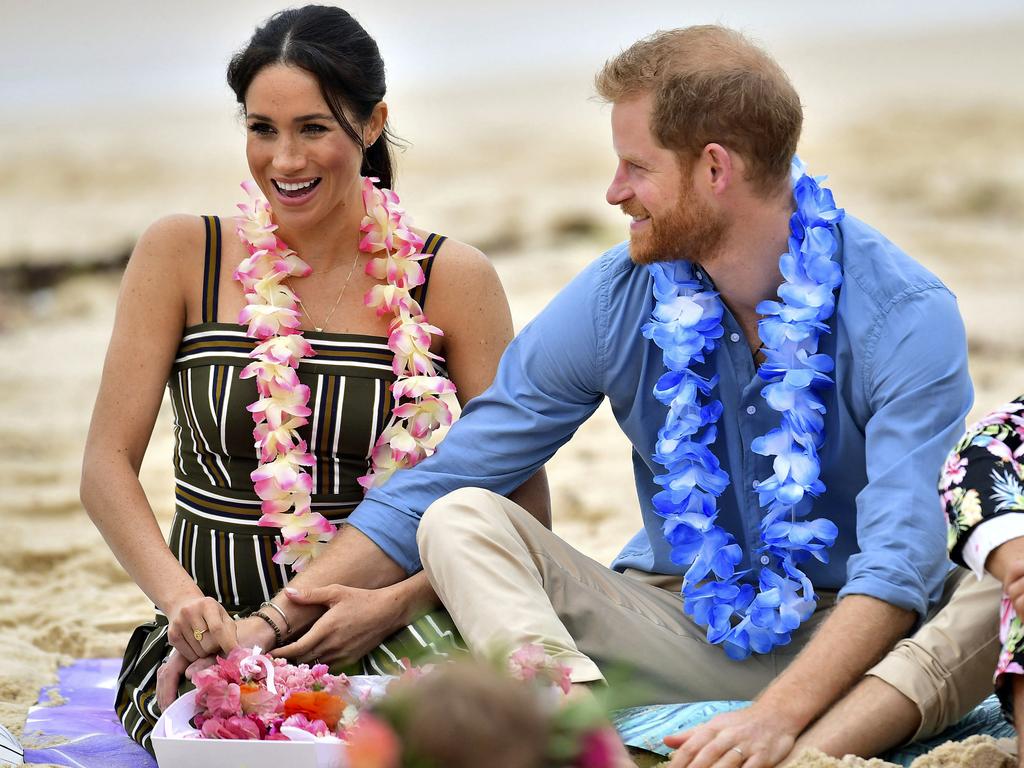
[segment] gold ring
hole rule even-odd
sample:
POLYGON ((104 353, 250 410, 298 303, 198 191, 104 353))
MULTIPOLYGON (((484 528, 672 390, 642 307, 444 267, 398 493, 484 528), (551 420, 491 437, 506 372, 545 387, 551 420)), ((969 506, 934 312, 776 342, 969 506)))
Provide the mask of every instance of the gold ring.
POLYGON ((208 630, 204 629, 193 628, 193 635, 197 642, 202 642, 203 635, 208 630))

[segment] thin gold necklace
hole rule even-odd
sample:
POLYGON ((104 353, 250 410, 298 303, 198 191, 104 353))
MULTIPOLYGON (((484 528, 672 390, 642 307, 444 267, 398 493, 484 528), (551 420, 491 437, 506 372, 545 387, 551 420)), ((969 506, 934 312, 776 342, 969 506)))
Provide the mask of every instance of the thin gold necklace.
POLYGON ((323 332, 327 326, 335 311, 340 304, 342 298, 354 272, 355 267, 359 260, 360 252, 357 251, 349 272, 342 286, 337 298, 322 325, 318 326, 300 297, 296 294, 296 300, 305 315, 314 328, 316 332, 323 332))

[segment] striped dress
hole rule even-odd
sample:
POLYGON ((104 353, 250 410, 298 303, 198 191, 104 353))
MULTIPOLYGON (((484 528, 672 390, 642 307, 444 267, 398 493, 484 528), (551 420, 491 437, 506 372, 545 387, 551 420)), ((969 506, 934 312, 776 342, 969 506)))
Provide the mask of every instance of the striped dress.
MULTIPOLYGON (((215 597, 231 614, 247 615, 289 583, 291 568, 272 562, 280 529, 256 526, 262 512, 249 475, 258 465, 252 437, 253 421, 246 407, 257 399, 255 380, 238 378, 255 344, 238 324, 217 322, 222 227, 217 217, 204 217, 206 237, 202 322, 186 329, 175 358, 168 386, 174 418, 176 506, 168 543, 174 555, 207 596, 215 597)), ((309 470, 313 483, 312 508, 336 524, 343 522, 363 497, 357 479, 368 471, 370 450, 390 418, 393 402, 389 386, 396 379, 391 367, 393 356, 382 337, 307 331, 303 333, 317 355, 301 361, 298 379, 310 388, 311 418, 299 432, 317 461, 309 470)), ((129 736, 151 750, 149 734, 158 715, 155 696, 156 670, 172 649, 167 640, 167 618, 158 610, 154 620, 136 629, 128 642, 116 695, 115 709, 129 736)), ((379 675, 397 670, 399 660, 441 654, 459 641, 448 614, 434 611, 393 636, 347 671, 379 675)), ((446 238, 430 234, 422 250, 431 255, 420 262, 429 281, 433 257, 446 238)), ((413 297, 423 306, 427 284, 414 290, 413 297)))

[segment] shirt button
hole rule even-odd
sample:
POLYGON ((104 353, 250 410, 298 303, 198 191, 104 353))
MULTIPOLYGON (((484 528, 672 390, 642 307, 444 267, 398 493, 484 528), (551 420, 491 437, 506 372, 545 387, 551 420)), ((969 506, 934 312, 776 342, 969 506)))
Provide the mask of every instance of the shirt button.
POLYGON ((698 270, 695 274, 698 280, 703 280, 704 276, 702 272, 698 270))
POLYGON ((746 409, 746 413, 749 415, 754 415, 756 412, 756 407, 752 405, 749 405, 746 409))
POLYGON ((767 566, 770 562, 770 558, 766 555, 761 555, 760 560, 761 564, 767 566))
POLYGON ((733 342, 737 342, 740 340, 740 336, 738 333, 734 332, 730 334, 730 340, 733 342))
POLYGON ((752 482, 752 488, 755 490, 757 490, 759 483, 759 481, 755 480, 753 481, 752 482))

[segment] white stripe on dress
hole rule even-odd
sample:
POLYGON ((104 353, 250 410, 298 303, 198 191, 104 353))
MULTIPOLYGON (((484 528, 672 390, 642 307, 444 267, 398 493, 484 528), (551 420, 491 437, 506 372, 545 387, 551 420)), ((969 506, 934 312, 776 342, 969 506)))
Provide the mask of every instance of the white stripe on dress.
MULTIPOLYGON (((181 451, 181 446, 182 442, 181 437, 181 422, 173 393, 170 393, 170 401, 174 420, 175 440, 178 469, 182 475, 187 475, 183 462, 181 451)), ((179 382, 179 391, 180 389, 180 380, 179 382)))
POLYGON ((339 446, 347 379, 343 376, 338 378, 338 394, 336 400, 336 409, 337 417, 335 423, 335 428, 333 438, 331 458, 333 463, 334 473, 333 494, 340 494, 341 470, 339 456, 339 446))
MULTIPOLYGON (((211 417, 215 426, 220 425, 220 419, 215 406, 215 395, 214 388, 220 366, 214 366, 209 369, 208 380, 209 378, 208 397, 211 417)), ((222 443, 220 451, 211 451, 215 461, 223 476, 228 486, 230 486, 230 480, 226 469, 221 458, 221 454, 226 452, 223 443, 223 432, 221 432, 222 443)))
POLYGON ((198 427, 192 402, 191 389, 192 369, 190 368, 183 372, 179 372, 179 384, 182 395, 184 408, 192 437, 196 459, 198 464, 208 478, 212 486, 218 485, 205 465, 196 437, 198 432, 201 439, 202 434, 198 427))
POLYGON ((374 396, 373 405, 371 411, 371 421, 369 437, 369 442, 365 458, 369 458, 372 454, 378 432, 380 427, 378 419, 378 412, 380 407, 381 395, 381 388, 379 382, 374 382, 374 396))
POLYGON ((265 600, 270 600, 271 596, 268 587, 262 564, 263 562, 263 556, 261 544, 261 537, 253 536, 253 542, 256 559, 256 568, 265 600))
POLYGON ((220 573, 217 552, 216 531, 210 530, 211 561, 213 576, 213 582, 215 590, 217 602, 223 604, 224 600, 223 596, 220 591, 219 578, 220 573))
MULTIPOLYGON (((321 374, 316 376, 315 389, 310 394, 310 401, 313 405, 312 422, 310 437, 309 449, 316 459, 318 444, 318 437, 322 415, 321 410, 321 395, 324 384, 324 376, 321 374)), ((319 461, 315 459, 313 465, 308 468, 314 491, 318 488, 319 461)))
MULTIPOLYGON (((226 437, 226 428, 230 403, 231 390, 236 373, 236 368, 232 366, 227 366, 225 371, 226 381, 223 398, 221 406, 220 431, 222 449, 225 456, 230 456, 227 446, 226 437)), ((229 474, 225 473, 227 487, 231 487, 231 478, 229 474)))
POLYGON ((240 604, 240 599, 238 591, 236 566, 235 561, 235 534, 232 532, 228 532, 228 563, 233 600, 236 606, 240 604))

